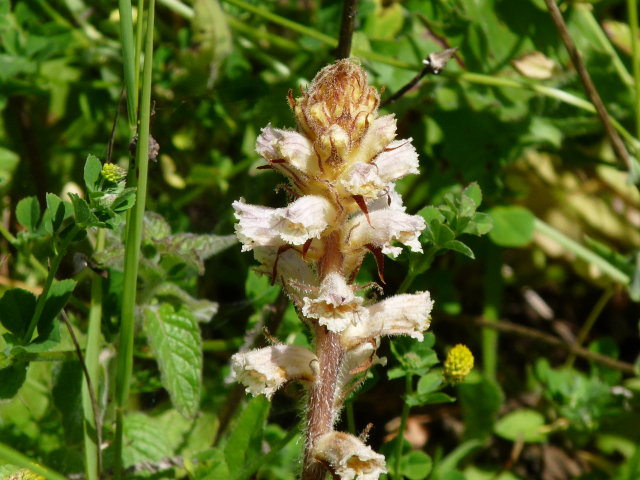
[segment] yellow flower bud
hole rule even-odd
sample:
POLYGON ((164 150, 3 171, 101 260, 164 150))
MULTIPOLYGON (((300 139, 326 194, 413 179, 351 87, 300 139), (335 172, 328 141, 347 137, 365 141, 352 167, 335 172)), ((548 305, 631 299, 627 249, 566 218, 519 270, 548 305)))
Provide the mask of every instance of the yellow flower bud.
POLYGON ((115 164, 111 163, 106 163, 103 167, 101 174, 103 178, 110 182, 114 183, 118 183, 126 178, 126 171, 122 168, 115 164))
POLYGON ((470 350, 465 345, 459 344, 450 349, 444 364, 443 374, 445 381, 454 384, 462 382, 474 367, 474 357, 470 350))

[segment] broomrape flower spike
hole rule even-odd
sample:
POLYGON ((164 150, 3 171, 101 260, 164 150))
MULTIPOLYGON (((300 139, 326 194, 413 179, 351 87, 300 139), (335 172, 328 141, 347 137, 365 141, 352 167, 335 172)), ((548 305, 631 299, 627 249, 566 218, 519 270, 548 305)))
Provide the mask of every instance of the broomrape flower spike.
POLYGON ((233 377, 245 386, 248 393, 270 396, 288 381, 301 380, 308 387, 305 454, 302 476, 304 480, 322 480, 328 469, 335 478, 373 480, 386 471, 384 457, 351 435, 333 431, 343 401, 367 369, 385 362, 375 355, 382 335, 407 335, 421 341, 429 325, 433 302, 428 292, 398 295, 376 303, 367 302, 353 283, 365 255, 372 251, 382 274, 382 255, 398 256, 404 246, 415 252, 422 252, 419 237, 425 226, 423 218, 406 212, 394 182, 405 176, 418 173, 418 156, 409 139, 396 139, 396 121, 394 115, 378 115, 379 93, 368 82, 366 73, 356 60, 345 59, 323 68, 299 99, 289 93, 288 101, 296 120, 298 131, 277 129, 268 124, 257 139, 256 150, 266 162, 265 168, 275 170, 288 178, 294 201, 277 208, 249 204, 242 198, 232 204, 237 218, 236 233, 244 251, 252 251, 260 266, 258 270, 280 283, 296 306, 301 318, 311 331, 314 351, 295 346, 279 345, 237 354, 232 357, 233 377))

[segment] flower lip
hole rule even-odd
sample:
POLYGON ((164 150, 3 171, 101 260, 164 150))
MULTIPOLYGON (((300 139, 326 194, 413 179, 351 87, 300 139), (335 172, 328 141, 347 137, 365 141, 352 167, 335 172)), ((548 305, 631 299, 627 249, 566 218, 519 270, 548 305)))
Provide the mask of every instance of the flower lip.
POLYGON ((326 464, 333 474, 342 480, 352 480, 356 478, 360 480, 377 480, 382 473, 387 473, 384 456, 374 451, 353 435, 333 431, 325 434, 316 439, 312 452, 316 460, 326 464))

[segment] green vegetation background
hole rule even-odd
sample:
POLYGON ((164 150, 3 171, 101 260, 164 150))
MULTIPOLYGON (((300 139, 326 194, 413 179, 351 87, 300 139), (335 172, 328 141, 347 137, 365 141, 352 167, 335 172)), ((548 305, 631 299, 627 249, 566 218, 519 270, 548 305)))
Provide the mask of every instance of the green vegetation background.
MULTIPOLYGON (((640 197, 633 182, 637 175, 616 158, 542 0, 361 0, 352 48, 386 99, 413 78, 427 54, 454 46, 460 48, 443 73, 426 77, 412 90, 383 110, 398 117, 398 138, 412 138, 420 156, 421 174, 400 183, 408 212, 422 212, 430 226, 422 239, 433 255, 428 263, 407 255, 386 263, 384 293, 429 289, 436 302, 432 326, 439 358, 454 344, 466 343, 476 355, 476 370, 465 383, 445 391, 459 401, 434 405, 426 380, 417 383, 409 423, 412 433, 399 474, 410 479, 640 479, 638 350, 640 197), (480 201, 494 228, 490 230, 466 228, 480 201)), ((242 390, 227 382, 229 357, 266 323, 281 341, 305 342, 294 311, 268 282, 250 271, 255 261, 233 241, 232 201, 242 196, 250 203, 280 206, 287 200, 279 177, 259 167, 254 141, 263 127, 295 128, 286 99, 289 89, 296 95, 335 54, 342 2, 207 0, 158 0, 154 38, 151 133, 160 147, 157 161, 150 163, 146 221, 143 240, 131 394, 124 425, 124 462, 128 478, 296 478, 300 452, 295 389, 277 395, 273 403, 246 399, 242 390), (172 353, 183 340, 190 348, 183 366, 172 353)), ((102 294, 98 400, 103 412, 104 467, 107 479, 113 471, 115 360, 122 292, 122 221, 132 199, 125 194, 119 207, 105 207, 89 194, 91 212, 80 222, 81 200, 61 209, 61 221, 40 219, 40 212, 57 206, 50 192, 67 201, 67 193, 101 192, 98 161, 129 165, 132 134, 123 93, 122 55, 117 4, 101 0, 0 1, 0 294, 4 294, 0 310, 0 476, 15 478, 40 464, 75 479, 86 470, 81 367, 59 311, 63 307, 83 349, 86 344, 92 279, 99 275, 102 294), (54 311, 38 329, 40 341, 22 345, 12 337, 24 328, 8 317, 41 293, 50 263, 71 220, 89 234, 73 239, 56 275, 77 283, 53 282, 54 311), (108 226, 105 251, 96 251, 96 226, 108 226)), ((571 35, 632 157, 639 157, 640 67, 631 60, 638 41, 636 1, 559 2, 571 35)), ((345 413, 345 427, 359 433, 372 421, 370 444, 380 451, 403 408, 404 383, 375 371, 345 413)), ((380 350, 409 378, 418 378, 401 359, 409 352, 429 355, 432 347, 399 344, 380 350)), ((369 258, 360 274, 363 280, 375 280, 376 264, 369 258)))

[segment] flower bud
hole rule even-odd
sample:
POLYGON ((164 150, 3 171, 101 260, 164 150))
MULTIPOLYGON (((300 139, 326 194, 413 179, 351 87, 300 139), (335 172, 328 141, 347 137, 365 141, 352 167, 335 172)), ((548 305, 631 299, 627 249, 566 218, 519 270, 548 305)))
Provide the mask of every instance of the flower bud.
POLYGON ((302 380, 310 382, 314 381, 317 373, 318 363, 316 355, 306 348, 292 345, 278 345, 234 354, 231 358, 232 378, 246 386, 246 392, 255 395, 263 394, 270 399, 274 392, 290 380, 302 380))
POLYGON ((462 382, 474 367, 474 357, 470 350, 465 345, 459 344, 450 349, 444 364, 443 373, 445 381, 453 384, 462 382))
POLYGON ((342 480, 352 480, 356 478, 360 480, 377 480, 381 474, 387 473, 384 456, 374 451, 353 435, 340 432, 330 432, 319 437, 315 442, 312 452, 315 459, 325 464, 331 471, 333 475, 342 480))
POLYGON ((113 183, 118 183, 125 179, 127 174, 126 170, 119 166, 115 164, 111 163, 106 163, 103 167, 101 173, 102 177, 106 180, 113 183))

